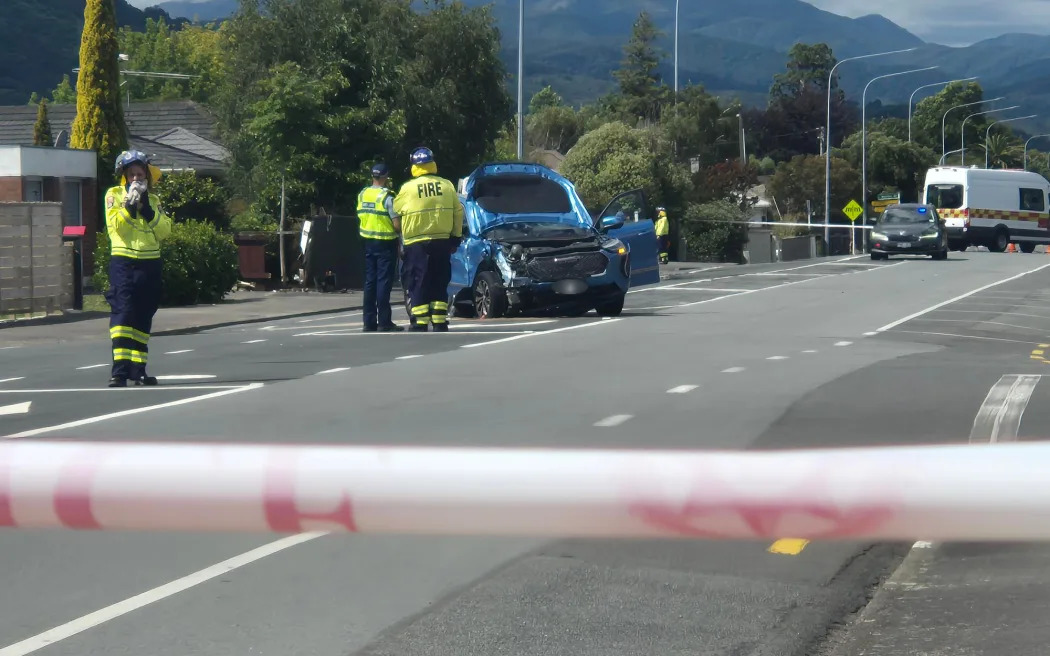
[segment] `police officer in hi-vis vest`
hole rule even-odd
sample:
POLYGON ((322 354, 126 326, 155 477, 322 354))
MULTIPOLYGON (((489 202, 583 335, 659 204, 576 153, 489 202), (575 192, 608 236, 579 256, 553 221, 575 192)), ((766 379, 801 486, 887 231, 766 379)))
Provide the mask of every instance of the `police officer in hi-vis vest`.
POLYGON ((400 222, 393 209, 393 193, 387 186, 390 171, 385 163, 377 163, 371 170, 373 181, 371 186, 366 187, 359 193, 356 210, 359 221, 359 232, 364 244, 365 268, 364 301, 363 322, 365 331, 399 332, 405 330, 392 322, 390 299, 396 269, 398 253, 398 234, 400 222))
POLYGON ((172 220, 162 211, 158 198, 151 190, 162 174, 143 152, 125 150, 116 160, 115 171, 122 182, 107 191, 105 199, 107 231, 110 243, 109 288, 106 298, 111 307, 110 330, 113 362, 109 387, 126 387, 129 380, 145 385, 157 385, 157 379, 146 374, 149 341, 153 318, 158 308, 162 290, 162 269, 160 243, 171 234, 172 220))
POLYGON ((414 151, 410 156, 412 179, 401 187, 394 201, 394 212, 400 217, 404 249, 404 261, 411 308, 411 331, 426 332, 428 324, 432 323, 434 331, 448 331, 448 290, 451 274, 451 256, 460 244, 464 219, 464 210, 458 198, 456 187, 451 181, 437 175, 437 166, 431 149, 423 147, 414 151))

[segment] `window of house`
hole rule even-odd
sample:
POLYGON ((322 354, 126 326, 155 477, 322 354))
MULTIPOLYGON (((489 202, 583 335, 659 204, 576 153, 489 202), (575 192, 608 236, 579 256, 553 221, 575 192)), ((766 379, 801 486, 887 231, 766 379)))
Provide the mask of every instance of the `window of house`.
POLYGON ((1032 189, 1022 188, 1020 191, 1020 211, 1041 212, 1045 211, 1045 198, 1042 189, 1032 189))
POLYGON ((81 181, 77 180, 67 180, 63 182, 63 205, 62 209, 64 226, 78 226, 83 225, 82 210, 81 181))
POLYGON ((24 179, 23 184, 23 202, 42 202, 43 198, 43 181, 40 179, 24 179))

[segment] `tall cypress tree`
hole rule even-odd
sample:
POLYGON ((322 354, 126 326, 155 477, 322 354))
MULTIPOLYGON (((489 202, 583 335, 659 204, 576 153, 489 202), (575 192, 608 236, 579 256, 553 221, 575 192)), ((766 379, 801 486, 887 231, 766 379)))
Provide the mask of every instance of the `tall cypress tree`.
POLYGON ((38 104, 38 113, 36 122, 34 126, 34 145, 39 146, 53 146, 53 139, 51 125, 48 117, 47 104, 47 99, 42 99, 38 104))
POLYGON ((77 84, 77 112, 72 127, 70 143, 73 148, 97 150, 100 159, 99 182, 103 189, 113 181, 112 169, 115 157, 127 147, 127 136, 119 85, 118 42, 114 0, 87 0, 80 52, 80 69, 77 84))

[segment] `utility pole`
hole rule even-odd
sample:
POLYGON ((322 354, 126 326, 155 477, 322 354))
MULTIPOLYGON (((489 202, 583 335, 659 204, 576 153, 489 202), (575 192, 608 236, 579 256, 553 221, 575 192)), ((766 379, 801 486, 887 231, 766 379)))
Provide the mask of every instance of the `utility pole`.
POLYGON ((524 45, 523 29, 524 25, 524 0, 519 0, 519 24, 518 47, 518 122, 517 155, 519 160, 524 160, 524 144, 525 140, 524 133, 524 103, 523 99, 524 87, 523 79, 524 73, 523 53, 524 45))
POLYGON ((279 239, 279 254, 281 274, 281 284, 283 285, 286 281, 285 248, 284 230, 285 228, 285 201, 286 197, 285 190, 285 179, 282 174, 281 187, 281 205, 280 216, 279 239))

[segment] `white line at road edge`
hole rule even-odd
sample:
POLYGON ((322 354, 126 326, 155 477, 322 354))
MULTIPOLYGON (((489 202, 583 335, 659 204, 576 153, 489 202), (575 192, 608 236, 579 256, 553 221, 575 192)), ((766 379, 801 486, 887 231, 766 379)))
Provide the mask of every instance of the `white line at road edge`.
MULTIPOLYGON (((248 385, 203 395, 155 405, 136 408, 70 422, 54 426, 31 430, 5 436, 5 439, 26 438, 61 430, 96 423, 115 418, 142 413, 154 410, 177 406, 238 393, 263 387, 263 383, 252 383, 248 385)), ((5 656, 1 650, 0 656, 5 656)))
POLYGON ((328 532, 312 532, 290 536, 229 559, 189 575, 114 604, 7 647, 0 649, 0 656, 24 656, 99 625, 174 595, 268 556, 326 535, 328 532))
POLYGON ((518 335, 512 337, 478 343, 463 345, 459 348, 471 348, 502 343, 516 340, 529 338, 596 326, 613 324, 623 319, 615 318, 617 319, 608 319, 544 331, 518 335))
POLYGON ((935 305, 877 329, 877 332, 884 332, 943 307, 964 299, 991 288, 1019 279, 1023 277, 1040 271, 1050 267, 1049 263, 1039 267, 981 287, 961 295, 935 305))

